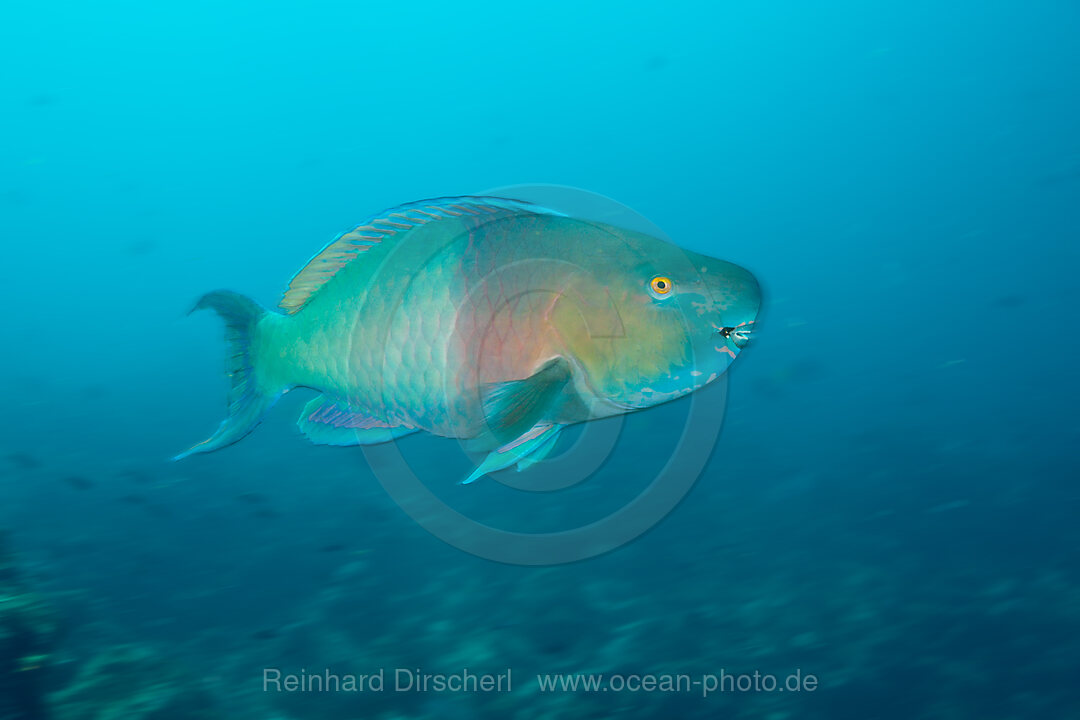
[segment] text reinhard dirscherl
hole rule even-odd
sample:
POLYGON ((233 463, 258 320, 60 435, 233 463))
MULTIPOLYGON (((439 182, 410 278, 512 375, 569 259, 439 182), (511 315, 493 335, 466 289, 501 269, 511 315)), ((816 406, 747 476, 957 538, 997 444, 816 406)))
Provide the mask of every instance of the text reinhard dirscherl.
MULTIPOLYGON (((447 673, 427 673, 418 668, 379 668, 367 674, 339 674, 330 670, 285 672, 277 668, 263 668, 262 687, 264 692, 308 693, 417 692, 509 693, 513 691, 513 672, 510 667, 500 672, 476 672, 467 668, 447 673)), ((714 693, 789 692, 814 692, 819 686, 818 676, 798 670, 782 676, 758 672, 736 674, 722 669, 717 673, 660 673, 598 674, 575 673, 541 674, 534 676, 540 692, 590 693, 595 692, 694 692, 706 697, 714 693)))
POLYGON ((303 669, 295 673, 283 673, 279 668, 264 668, 263 673, 263 690, 278 692, 383 692, 388 690, 398 692, 510 692, 512 688, 512 670, 508 668, 500 673, 476 673, 466 668, 453 673, 425 673, 419 669, 393 668, 389 673, 384 667, 367 674, 337 674, 328 669, 318 672, 309 672, 303 669))

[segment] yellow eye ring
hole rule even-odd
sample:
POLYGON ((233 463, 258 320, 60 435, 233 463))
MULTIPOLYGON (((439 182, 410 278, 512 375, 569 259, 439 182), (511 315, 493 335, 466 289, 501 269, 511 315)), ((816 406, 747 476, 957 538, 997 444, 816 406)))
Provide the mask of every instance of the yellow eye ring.
POLYGON ((669 277, 663 276, 655 276, 650 283, 650 287, 653 293, 662 296, 669 294, 673 287, 673 282, 669 277))

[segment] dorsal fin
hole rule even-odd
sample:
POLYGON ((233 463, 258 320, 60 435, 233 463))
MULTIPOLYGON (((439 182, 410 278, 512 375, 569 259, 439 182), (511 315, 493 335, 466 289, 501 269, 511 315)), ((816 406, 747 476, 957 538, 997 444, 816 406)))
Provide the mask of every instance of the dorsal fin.
POLYGON ((557 212, 523 201, 506 198, 478 196, 461 196, 430 199, 410 203, 386 210, 366 220, 353 229, 338 236, 310 260, 291 280, 279 306, 289 314, 295 313, 342 268, 374 247, 392 238, 399 241, 408 235, 411 230, 431 223, 465 217, 489 220, 499 216, 519 214, 535 214, 562 215, 557 212))

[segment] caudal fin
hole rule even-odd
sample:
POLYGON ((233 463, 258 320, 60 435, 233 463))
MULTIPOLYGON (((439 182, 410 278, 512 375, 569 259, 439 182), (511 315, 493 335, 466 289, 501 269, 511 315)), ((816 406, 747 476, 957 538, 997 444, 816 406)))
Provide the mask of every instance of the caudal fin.
POLYGON ((237 441, 252 431, 264 414, 281 395, 281 388, 266 388, 258 378, 251 348, 253 334, 258 323, 268 312, 245 296, 229 291, 216 291, 204 295, 191 310, 212 309, 224 320, 226 328, 226 371, 231 384, 228 396, 228 415, 212 436, 173 458, 179 460, 194 454, 212 452, 237 441))

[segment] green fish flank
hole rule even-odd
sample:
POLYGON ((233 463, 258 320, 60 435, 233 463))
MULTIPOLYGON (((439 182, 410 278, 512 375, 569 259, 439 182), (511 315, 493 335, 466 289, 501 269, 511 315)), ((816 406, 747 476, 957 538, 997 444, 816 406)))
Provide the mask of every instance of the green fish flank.
POLYGON ((230 382, 229 415, 212 437, 176 457, 217 450, 247 435, 281 394, 299 386, 322 393, 306 406, 298 424, 312 442, 337 445, 373 444, 418 431, 464 440, 491 454, 467 480, 510 466, 528 467, 549 453, 564 426, 643 409, 690 394, 720 377, 750 338, 762 298, 754 276, 739 266, 679 248, 662 239, 505 198, 457 197, 414 202, 379 214, 332 241, 293 278, 277 312, 263 310, 244 297, 227 291, 210 292, 195 307, 213 309, 225 320, 230 382))

